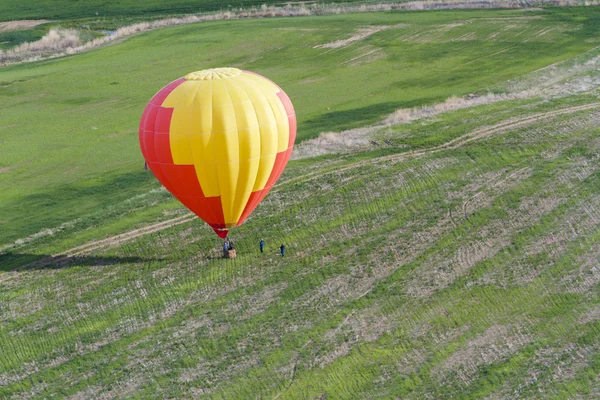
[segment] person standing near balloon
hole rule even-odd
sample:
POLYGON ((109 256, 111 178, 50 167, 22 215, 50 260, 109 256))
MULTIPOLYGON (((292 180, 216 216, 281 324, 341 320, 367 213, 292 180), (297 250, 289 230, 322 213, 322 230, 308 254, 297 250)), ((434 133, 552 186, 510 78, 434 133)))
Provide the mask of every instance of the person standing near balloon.
POLYGON ((230 248, 229 240, 228 236, 227 238, 225 238, 223 246, 223 251, 224 257, 227 257, 229 248, 230 248))

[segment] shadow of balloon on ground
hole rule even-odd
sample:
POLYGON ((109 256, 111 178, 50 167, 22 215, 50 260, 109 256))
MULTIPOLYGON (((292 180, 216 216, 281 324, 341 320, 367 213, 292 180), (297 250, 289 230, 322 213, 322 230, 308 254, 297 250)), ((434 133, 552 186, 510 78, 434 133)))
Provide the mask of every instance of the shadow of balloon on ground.
POLYGON ((337 132, 352 128, 361 127, 374 122, 397 109, 405 106, 405 103, 399 102, 389 102, 371 105, 364 107, 338 111, 332 111, 301 122, 305 138, 317 137, 321 132, 335 131, 337 132))
POLYGON ((6 272, 10 271, 27 270, 52 269, 60 269, 78 266, 107 266, 117 264, 128 264, 143 263, 160 260, 156 258, 129 257, 113 256, 96 256, 86 255, 72 256, 60 255, 56 256, 24 253, 10 253, 0 254, 0 271, 6 272))

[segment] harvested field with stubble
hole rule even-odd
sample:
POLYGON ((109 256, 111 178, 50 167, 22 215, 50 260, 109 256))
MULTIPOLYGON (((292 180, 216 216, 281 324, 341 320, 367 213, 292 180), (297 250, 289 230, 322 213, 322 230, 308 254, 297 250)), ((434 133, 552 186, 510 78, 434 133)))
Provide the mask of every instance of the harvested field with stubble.
POLYGON ((370 14, 285 20, 216 22, 212 30, 237 29, 275 36, 274 43, 256 41, 248 53, 198 51, 183 60, 166 82, 203 63, 234 63, 274 78, 292 96, 299 118, 299 154, 245 225, 233 232, 238 258, 220 259, 221 243, 210 230, 174 201, 141 166, 135 135, 138 112, 163 78, 149 74, 150 68, 165 73, 176 64, 168 58, 185 48, 215 50, 203 25, 157 30, 115 46, 61 60, 1 69, 0 106, 13 116, 0 115, 1 139, 9 150, 0 173, 0 222, 11 229, 0 233, 0 398, 268 398, 272 399, 487 398, 595 398, 600 396, 600 98, 597 64, 600 50, 581 39, 596 27, 597 8, 558 10, 370 14), (343 63, 377 46, 386 56, 354 67, 343 63), (372 89, 344 85, 364 75, 371 76, 372 89), (305 39, 280 48, 292 31, 305 39), (436 69, 435 57, 457 68, 436 69), (497 52, 512 45, 514 60, 497 52), (286 242, 286 257, 278 256, 279 243, 286 242), (259 239, 266 240, 265 255, 258 253, 259 239), (286 54, 291 64, 271 62, 286 54), (20 136, 29 131, 27 150, 20 136), (52 89, 54 103, 45 101, 52 89), (443 46, 458 46, 447 54, 443 46))

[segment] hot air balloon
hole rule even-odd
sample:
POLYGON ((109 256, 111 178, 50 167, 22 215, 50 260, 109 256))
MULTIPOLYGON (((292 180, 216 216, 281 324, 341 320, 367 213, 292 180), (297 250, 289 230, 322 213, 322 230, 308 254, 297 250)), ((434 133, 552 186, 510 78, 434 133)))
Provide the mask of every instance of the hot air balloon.
POLYGON ((291 101, 281 88, 263 76, 234 68, 217 68, 193 72, 167 85, 154 96, 146 107, 141 118, 139 133, 140 146, 147 165, 159 181, 182 203, 210 226, 220 238, 227 237, 228 229, 241 225, 267 194, 283 171, 291 155, 296 135, 296 117, 291 101))

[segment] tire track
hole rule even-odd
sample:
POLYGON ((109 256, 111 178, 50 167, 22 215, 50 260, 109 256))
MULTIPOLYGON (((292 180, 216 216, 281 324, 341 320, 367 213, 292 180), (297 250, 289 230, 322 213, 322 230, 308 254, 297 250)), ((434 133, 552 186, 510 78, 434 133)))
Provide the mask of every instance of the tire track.
MULTIPOLYGON (((411 159, 448 150, 457 149, 471 142, 489 137, 496 134, 516 129, 547 119, 600 107, 600 102, 596 102, 579 106, 575 106, 532 115, 527 117, 502 122, 489 127, 477 129, 440 145, 424 150, 415 150, 404 153, 390 155, 356 162, 339 169, 328 171, 319 171, 296 177, 279 183, 274 186, 273 192, 277 192, 285 185, 299 181, 310 181, 327 174, 343 172, 375 163, 387 161, 398 161, 411 159)), ((191 212, 185 215, 97 241, 93 241, 19 267, 18 270, 36 267, 45 267, 53 263, 67 260, 71 257, 81 255, 105 248, 110 247, 126 242, 144 235, 156 232, 191 221, 196 218, 191 212)))
POLYGON ((169 220, 147 226, 128 232, 96 241, 93 241, 44 258, 17 268, 17 270, 25 269, 35 267, 45 267, 58 262, 65 261, 72 257, 89 253, 93 251, 108 247, 114 246, 144 235, 156 232, 191 221, 195 218, 195 214, 189 213, 188 214, 169 220))

